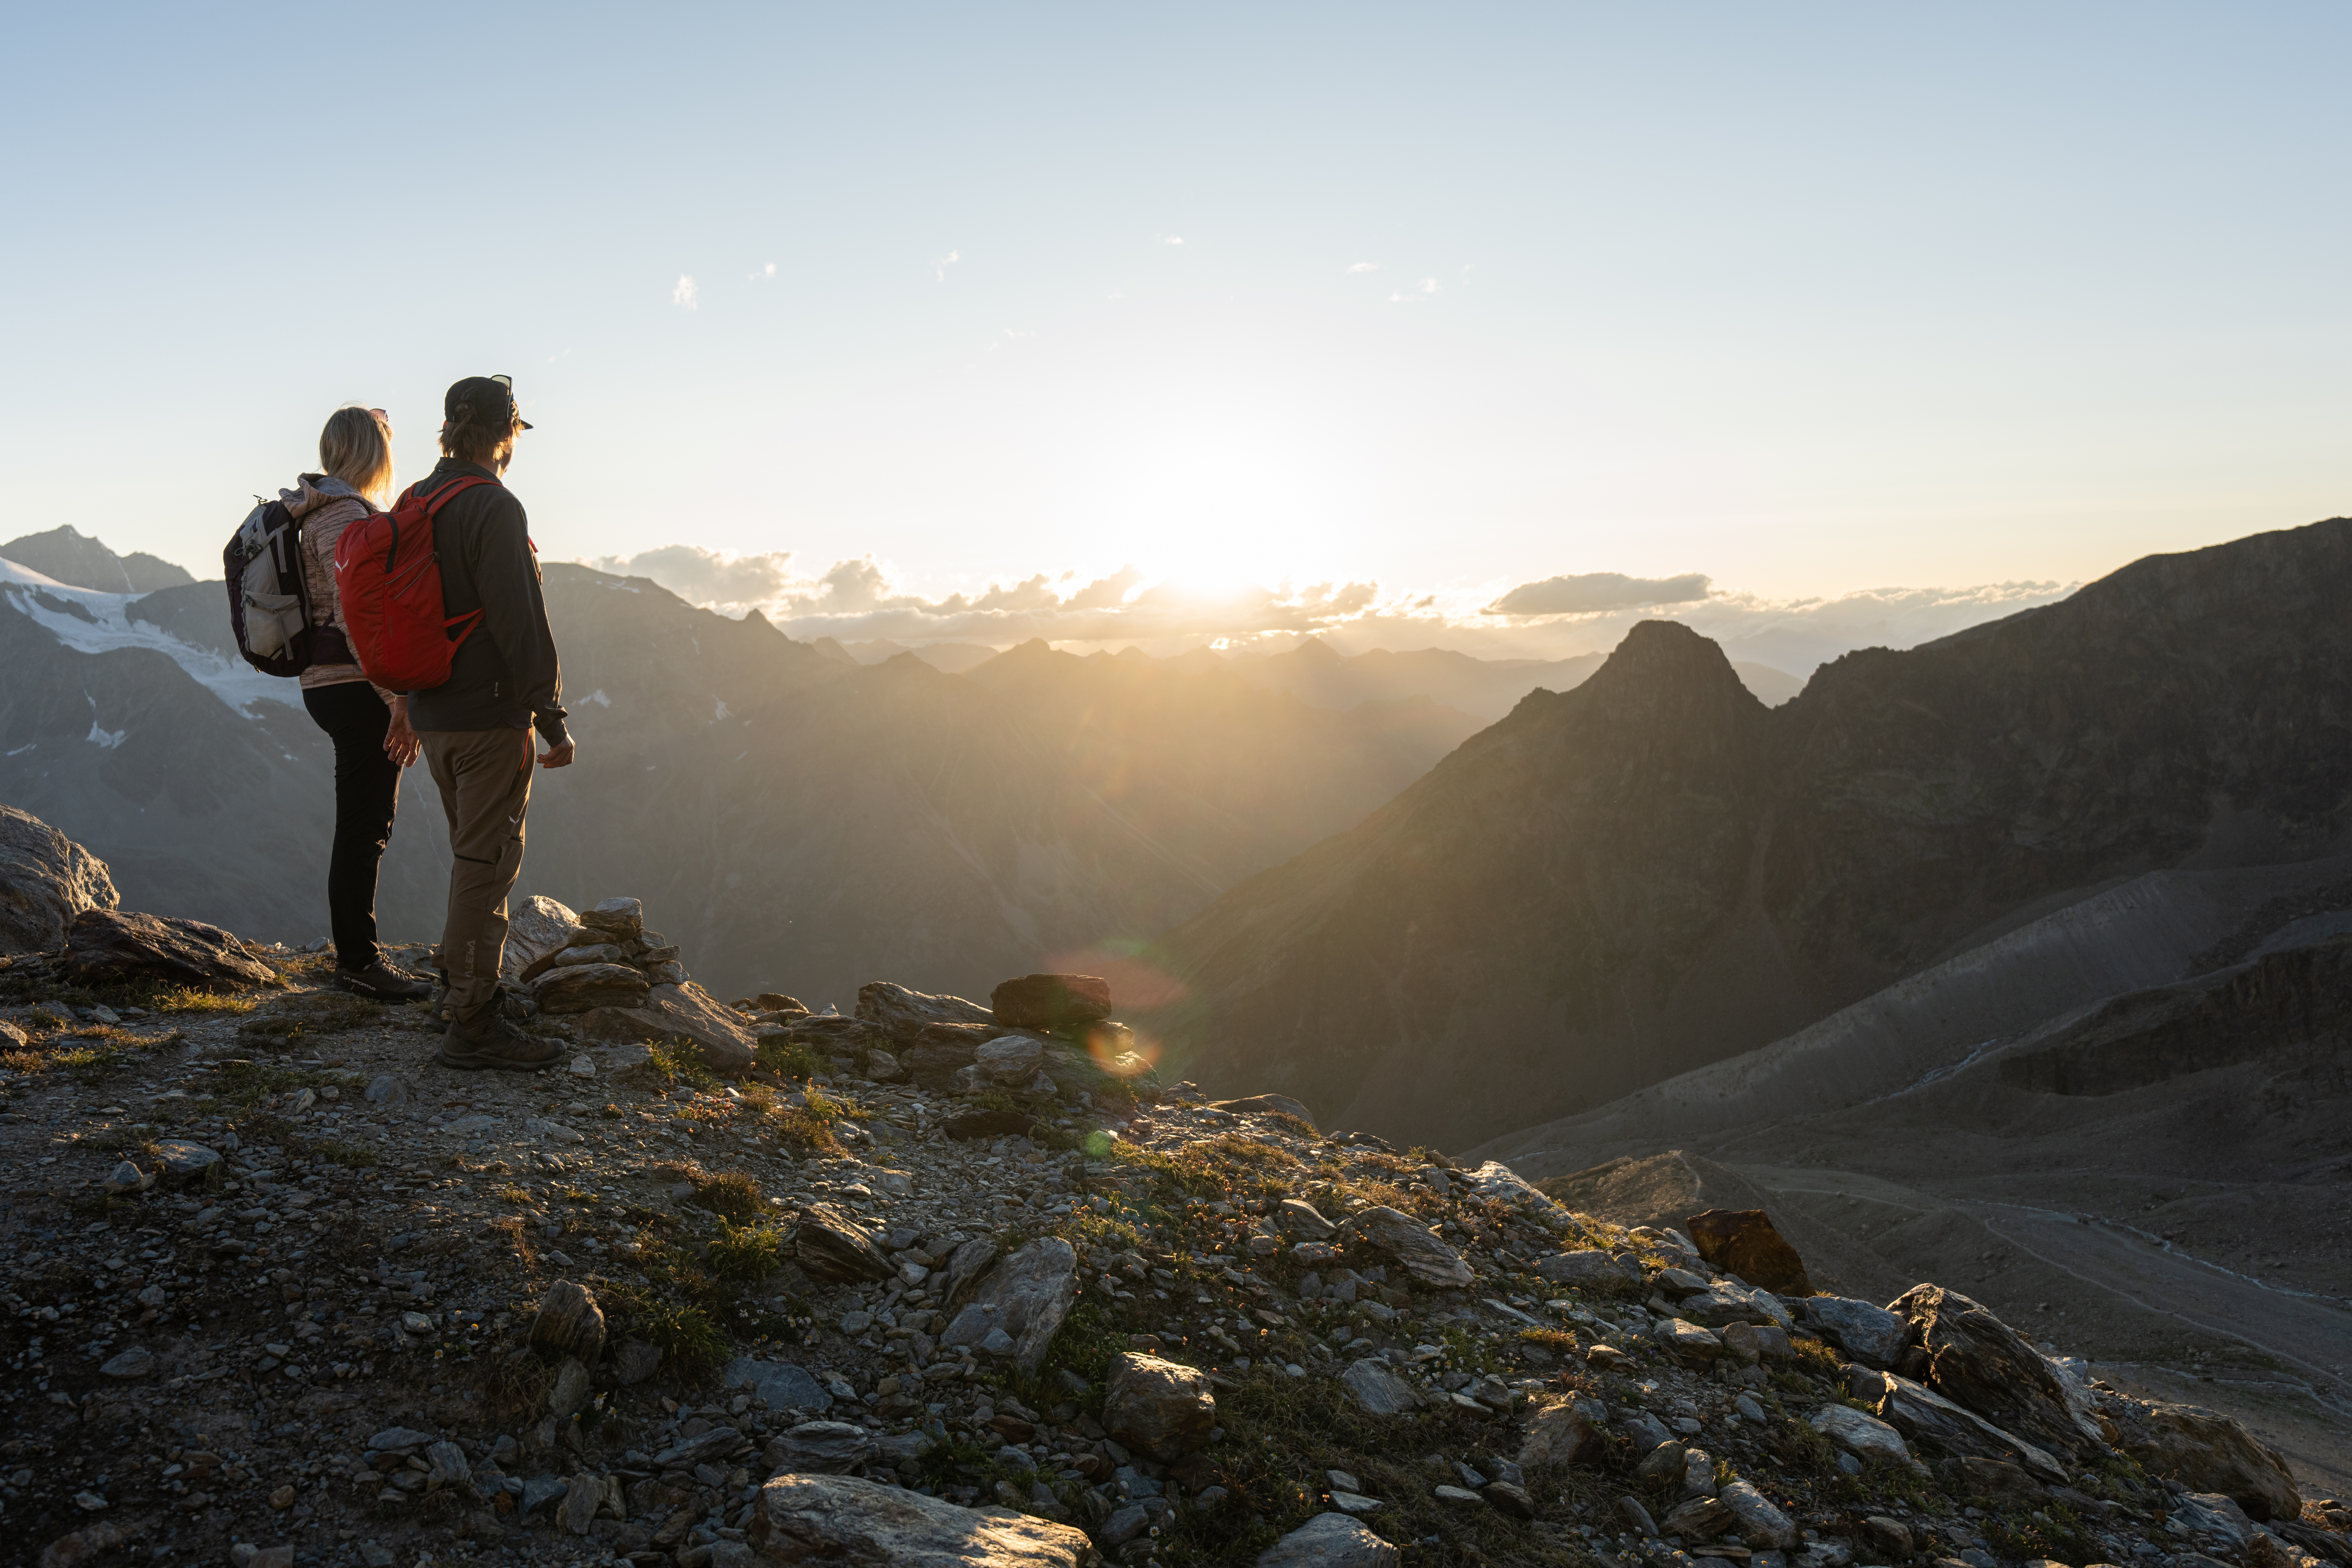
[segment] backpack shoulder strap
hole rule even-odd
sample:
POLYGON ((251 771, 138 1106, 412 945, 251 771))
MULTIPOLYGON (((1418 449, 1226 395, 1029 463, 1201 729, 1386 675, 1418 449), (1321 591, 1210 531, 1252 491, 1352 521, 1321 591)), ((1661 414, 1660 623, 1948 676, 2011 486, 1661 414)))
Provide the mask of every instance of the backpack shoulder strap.
POLYGON ((498 486, 500 481, 478 475, 467 475, 459 477, 425 499, 425 512, 428 518, 435 516, 450 500, 462 492, 476 486, 489 485, 498 486))

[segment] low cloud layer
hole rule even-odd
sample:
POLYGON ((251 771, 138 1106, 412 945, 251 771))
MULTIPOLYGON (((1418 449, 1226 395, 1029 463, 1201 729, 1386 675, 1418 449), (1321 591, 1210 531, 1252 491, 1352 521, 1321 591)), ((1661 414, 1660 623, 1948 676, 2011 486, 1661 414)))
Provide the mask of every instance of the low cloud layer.
POLYGON ((1723 644, 1732 658, 1771 665, 1800 677, 1839 654, 1869 646, 1904 647, 2063 596, 2072 587, 2053 583, 2013 583, 1958 588, 1885 588, 1822 598, 1780 600, 1716 589, 1703 574, 1651 580, 1588 573, 1521 584, 1496 596, 1497 584, 1441 591, 1396 591, 1370 582, 1331 582, 1202 595, 1155 581, 1132 565, 1102 576, 1045 573, 935 598, 908 592, 871 556, 835 563, 818 574, 799 574, 789 552, 732 556, 690 545, 669 545, 631 557, 592 560, 585 564, 621 575, 647 577, 692 602, 737 616, 755 608, 795 638, 920 645, 952 642, 1003 647, 1034 637, 1079 647, 1135 646, 1160 656, 1202 646, 1277 650, 1306 636, 1318 636, 1346 652, 1444 647, 1483 658, 1555 658, 1610 648, 1640 618, 1675 618, 1723 644))
POLYGON ((1527 616, 1588 614, 1705 600, 1710 593, 1710 578, 1698 573, 1657 579, 1633 578, 1613 573, 1592 573, 1555 577, 1515 587, 1481 612, 1486 615, 1527 616))

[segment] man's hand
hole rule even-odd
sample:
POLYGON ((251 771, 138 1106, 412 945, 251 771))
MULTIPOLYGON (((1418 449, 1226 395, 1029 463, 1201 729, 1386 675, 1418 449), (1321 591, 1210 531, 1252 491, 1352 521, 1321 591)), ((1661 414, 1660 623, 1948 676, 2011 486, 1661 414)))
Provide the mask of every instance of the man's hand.
POLYGON ((421 739, 409 722, 405 699, 395 699, 391 708, 391 714, 384 742, 385 752, 401 769, 412 765, 421 753, 421 739))
POLYGON ((575 752, 575 744, 568 739, 563 744, 552 747, 538 758, 541 767, 548 769, 561 768, 569 765, 573 760, 575 752))

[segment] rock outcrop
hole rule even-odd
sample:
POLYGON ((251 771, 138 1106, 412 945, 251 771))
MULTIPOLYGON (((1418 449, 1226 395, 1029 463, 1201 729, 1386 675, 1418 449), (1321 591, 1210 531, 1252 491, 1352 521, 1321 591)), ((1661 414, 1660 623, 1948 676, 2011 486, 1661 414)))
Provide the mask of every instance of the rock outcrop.
POLYGON ((63 962, 64 973, 80 984, 135 981, 214 991, 277 984, 277 974, 232 933, 203 922, 91 907, 79 911, 69 922, 63 962))
POLYGON ((52 952, 63 946, 71 920, 84 910, 112 910, 119 901, 105 863, 36 817, 15 807, 0 805, 0 953, 52 952))

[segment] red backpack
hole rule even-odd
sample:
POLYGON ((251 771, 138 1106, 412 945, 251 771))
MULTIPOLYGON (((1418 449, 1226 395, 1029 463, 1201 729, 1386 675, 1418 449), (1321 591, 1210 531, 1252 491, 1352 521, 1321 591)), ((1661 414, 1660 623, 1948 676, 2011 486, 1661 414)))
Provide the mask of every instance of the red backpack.
POLYGON ((481 609, 454 618, 446 615, 436 536, 436 513, 453 498, 470 487, 499 482, 480 476, 464 476, 425 498, 412 485, 390 509, 349 523, 337 542, 334 568, 342 623, 356 659, 372 683, 397 693, 429 690, 448 681, 455 652, 481 619, 481 609))

